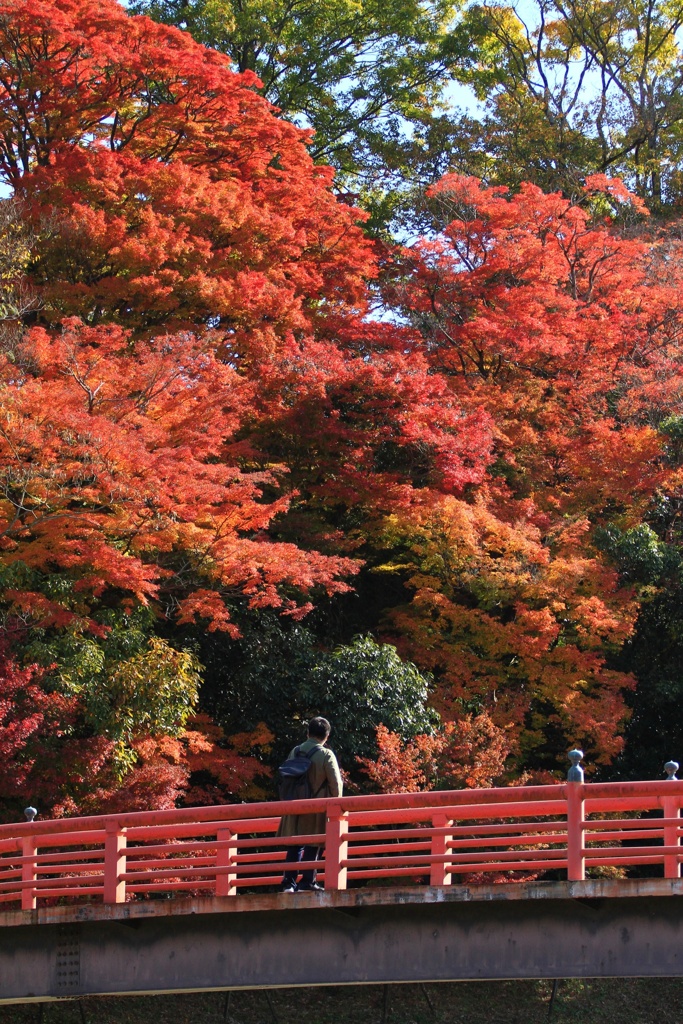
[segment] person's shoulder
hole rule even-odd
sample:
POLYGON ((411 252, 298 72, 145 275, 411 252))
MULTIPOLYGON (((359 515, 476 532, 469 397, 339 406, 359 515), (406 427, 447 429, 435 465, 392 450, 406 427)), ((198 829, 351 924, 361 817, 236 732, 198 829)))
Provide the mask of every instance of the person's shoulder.
POLYGON ((328 748, 318 743, 315 749, 314 747, 312 757, 319 762, 336 760, 334 753, 328 748))

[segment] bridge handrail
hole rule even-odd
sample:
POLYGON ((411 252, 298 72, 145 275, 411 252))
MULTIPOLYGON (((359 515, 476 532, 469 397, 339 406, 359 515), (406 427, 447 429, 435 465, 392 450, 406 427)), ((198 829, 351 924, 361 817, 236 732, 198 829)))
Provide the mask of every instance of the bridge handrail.
POLYGON ((325 813, 326 834, 298 837, 294 842, 326 848, 322 868, 327 889, 345 888, 350 880, 427 878, 432 885, 449 885, 455 877, 514 877, 514 872, 566 871, 568 879, 581 880, 587 868, 662 864, 666 877, 679 877, 682 856, 680 810, 683 800, 683 780, 595 783, 569 782, 553 785, 357 796, 128 812, 0 825, 0 903, 20 900, 23 909, 35 909, 38 899, 101 899, 109 904, 160 893, 209 892, 217 896, 233 896, 242 890, 276 883, 285 868, 284 849, 289 841, 275 838, 282 814, 325 813), (642 818, 641 811, 661 811, 662 818, 642 818))
MULTIPOLYGON (((518 786, 387 794, 371 794, 340 797, 312 798, 307 800, 228 804, 143 811, 117 812, 110 814, 0 824, 0 838, 30 835, 41 831, 49 820, 51 833, 104 828, 113 821, 123 828, 151 824, 161 825, 188 822, 209 822, 243 819, 247 807, 249 819, 271 817, 294 813, 323 813, 330 803, 340 804, 346 812, 451 806, 456 807, 480 804, 532 803, 544 800, 565 800, 568 786, 577 786, 572 782, 535 786, 518 786)), ((645 808, 649 797, 683 795, 683 781, 649 780, 632 782, 583 783, 588 803, 609 799, 629 801, 642 796, 645 808)))

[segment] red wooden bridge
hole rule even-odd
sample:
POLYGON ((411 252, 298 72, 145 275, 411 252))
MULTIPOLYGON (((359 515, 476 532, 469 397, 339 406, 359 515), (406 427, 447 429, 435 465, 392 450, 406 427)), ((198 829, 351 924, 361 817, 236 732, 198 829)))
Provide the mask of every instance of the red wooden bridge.
POLYGON ((475 874, 479 881, 518 873, 584 879, 587 869, 658 866, 666 878, 680 877, 683 781, 559 785, 349 797, 308 801, 223 805, 0 825, 0 903, 29 910, 46 905, 101 901, 110 905, 162 894, 228 897, 278 885, 285 867, 283 841, 275 835, 282 814, 307 811, 326 811, 326 834, 298 837, 301 844, 325 846, 322 874, 327 891, 343 890, 356 884, 399 879, 442 887, 475 874))
POLYGON ((58 998, 101 992, 138 992, 374 981, 440 980, 462 977, 556 977, 609 974, 683 974, 679 921, 683 780, 563 785, 348 797, 336 799, 230 805, 28 822, 0 827, 0 1001, 58 998), (274 893, 285 867, 283 841, 276 834, 281 814, 306 810, 326 812, 326 834, 299 837, 302 844, 325 846, 320 871, 325 893, 274 893))

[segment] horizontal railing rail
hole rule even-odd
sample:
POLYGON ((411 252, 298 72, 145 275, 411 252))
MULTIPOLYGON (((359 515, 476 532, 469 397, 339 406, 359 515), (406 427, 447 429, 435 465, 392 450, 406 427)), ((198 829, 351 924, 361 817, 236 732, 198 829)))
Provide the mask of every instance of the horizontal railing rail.
POLYGON ((381 879, 444 886, 460 881, 517 880, 546 874, 580 881, 588 871, 607 868, 624 873, 633 868, 674 878, 680 877, 683 781, 669 779, 659 782, 599 783, 569 782, 557 785, 347 797, 135 812, 0 825, 0 904, 18 903, 27 911, 49 902, 94 901, 113 903, 164 896, 203 895, 226 897, 277 885, 288 865, 285 860, 288 844, 324 848, 322 861, 299 863, 299 868, 318 867, 328 891, 381 879), (326 832, 285 839, 277 835, 282 814, 325 814, 326 832))

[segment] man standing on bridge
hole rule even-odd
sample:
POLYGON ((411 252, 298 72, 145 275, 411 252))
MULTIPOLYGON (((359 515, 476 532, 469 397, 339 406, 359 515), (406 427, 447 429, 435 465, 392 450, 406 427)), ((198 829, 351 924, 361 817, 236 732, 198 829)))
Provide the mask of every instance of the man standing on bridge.
MULTIPOLYGON (((289 759, 302 754, 308 756, 311 762, 308 774, 311 795, 315 797, 340 797, 344 788, 336 756, 332 751, 325 748, 331 729, 329 721, 322 717, 313 717, 308 724, 308 739, 290 752, 289 759)), ((278 831, 278 836, 289 837, 325 833, 326 823, 325 812, 294 815, 283 815, 278 831)), ((286 870, 280 888, 280 892, 321 891, 322 887, 316 881, 316 868, 309 868, 301 871, 301 879, 297 884, 298 870, 286 870)), ((293 864, 302 861, 318 861, 322 847, 302 844, 289 846, 287 850, 286 861, 293 864)))

